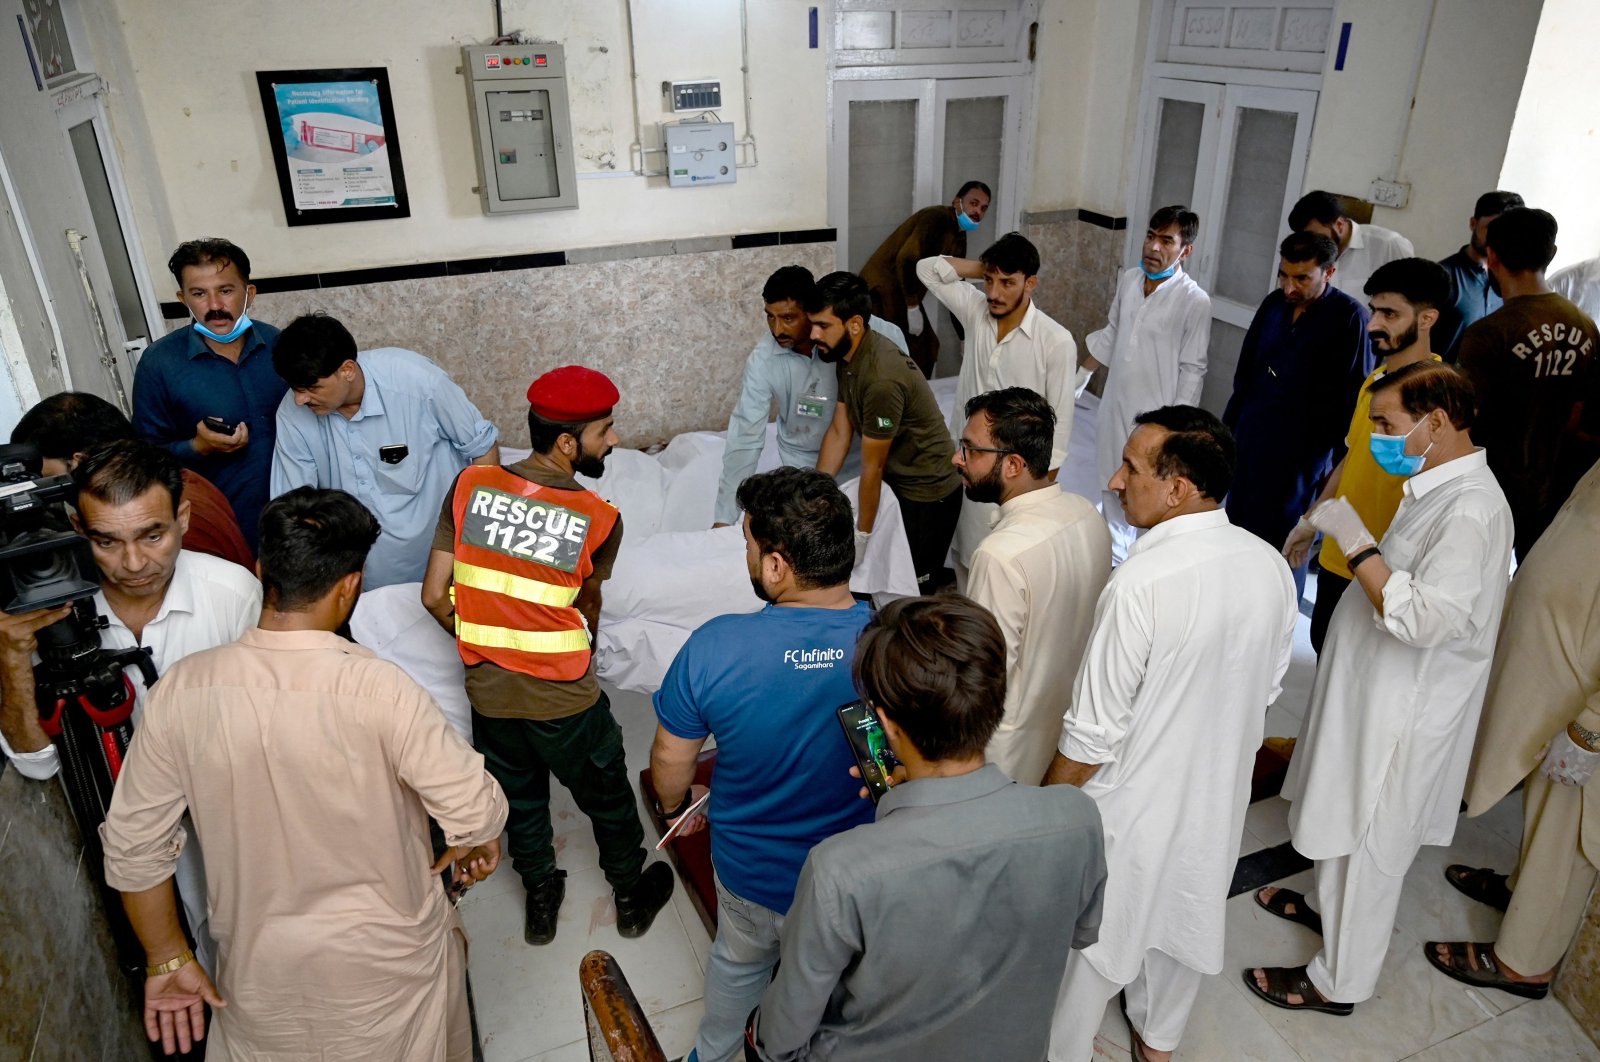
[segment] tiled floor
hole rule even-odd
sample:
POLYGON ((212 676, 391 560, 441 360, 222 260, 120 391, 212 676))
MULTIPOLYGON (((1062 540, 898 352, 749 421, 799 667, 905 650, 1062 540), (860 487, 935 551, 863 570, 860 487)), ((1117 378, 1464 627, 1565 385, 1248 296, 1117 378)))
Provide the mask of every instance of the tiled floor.
MULTIPOLYGON (((1425 848, 1409 875, 1379 994, 1348 1018, 1281 1011, 1254 1000, 1239 980, 1246 965, 1302 964, 1317 951, 1315 935, 1256 909, 1248 893, 1230 900, 1224 971, 1206 981, 1177 1059, 1275 1062, 1397 1062, 1503 1062, 1507 1060, 1600 1060, 1598 1050, 1554 997, 1532 1003, 1498 992, 1478 992, 1434 972, 1420 954, 1426 939, 1493 939, 1500 916, 1454 892, 1442 879, 1441 868, 1452 861, 1512 868, 1520 836, 1520 809, 1514 797, 1479 820, 1462 820, 1451 849, 1425 848)), ((670 1059, 690 1049, 701 1011, 703 973, 709 939, 680 887, 645 938, 629 941, 618 936, 609 891, 598 869, 593 834, 564 791, 556 786, 555 821, 560 864, 570 875, 556 943, 536 949, 521 941, 522 889, 508 867, 469 894, 461 908, 471 939, 470 969, 487 1062, 582 1062, 588 1058, 577 978, 578 961, 589 949, 602 948, 616 956, 670 1059)), ((1282 698, 1268 713, 1269 735, 1295 735, 1309 695, 1314 659, 1302 619, 1294 661, 1282 698)), ((631 773, 645 765, 655 722, 647 696, 611 690, 613 708, 624 730, 631 773)), ((1275 797, 1250 807, 1241 854, 1288 841, 1286 803, 1275 797)), ((1096 1042, 1096 1059, 1129 1060, 1127 1025, 1112 1005, 1096 1042)), ((1290 888, 1309 888, 1312 874, 1307 870, 1284 880, 1290 888)))

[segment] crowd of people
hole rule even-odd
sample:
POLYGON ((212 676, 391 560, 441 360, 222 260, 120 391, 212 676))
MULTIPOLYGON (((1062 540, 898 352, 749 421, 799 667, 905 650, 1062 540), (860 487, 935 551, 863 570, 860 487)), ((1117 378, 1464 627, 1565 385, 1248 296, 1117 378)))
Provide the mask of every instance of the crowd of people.
MULTIPOLYGON (((856 275, 779 268, 761 290, 768 333, 750 354, 730 420, 713 525, 741 527, 752 591, 767 607, 712 619, 687 640, 654 697, 653 787, 660 817, 686 833, 709 827, 718 917, 692 1059, 994 1058, 1085 1062, 1108 1002, 1121 995, 1137 1058, 1164 1060, 1178 1047, 1205 976, 1222 970, 1225 908, 1268 707, 1280 694, 1309 572, 1317 675, 1284 786, 1295 848, 1315 862, 1315 890, 1259 889, 1256 904, 1323 937, 1305 966, 1241 970, 1247 989, 1277 1007, 1347 1015, 1376 992, 1405 876, 1421 846, 1450 843, 1463 796, 1475 816, 1524 783, 1525 837, 1517 871, 1452 865, 1445 877, 1466 895, 1507 912, 1499 941, 1428 943, 1432 966, 1471 985, 1542 997, 1582 917, 1600 858, 1584 816, 1600 748, 1599 586, 1586 556, 1600 526, 1600 370, 1587 300, 1600 266, 1550 280, 1556 220, 1505 191, 1478 199, 1462 251, 1437 264, 1320 191, 1295 205, 1272 290, 1246 333, 1223 416, 1199 408, 1209 352, 1210 298, 1186 271, 1203 222, 1183 205, 1159 208, 1100 328, 1083 345, 1033 303, 1041 256, 1020 233, 963 257, 991 194, 971 181, 948 203, 913 214, 856 275), (849 589, 887 488, 898 502, 922 595, 874 607, 849 589), (1061 489, 1076 396, 1101 371, 1097 499, 1061 489), (960 322, 964 347, 954 409, 942 412, 931 388, 930 293, 960 322), (894 757, 887 791, 868 792, 836 710, 862 702, 894 757), (696 764, 713 739, 718 757, 704 812, 696 764), (858 504, 836 482, 859 436, 858 504), (780 468, 754 472, 774 412, 780 468)), ((169 263, 194 323, 151 346, 136 369, 132 419, 93 395, 64 392, 26 412, 11 440, 34 448, 36 475, 70 475, 78 490, 72 518, 100 568, 104 644, 151 648, 160 683, 136 688, 136 731, 101 830, 105 873, 145 951, 145 1029, 171 1053, 206 1039, 217 1056, 471 1058, 465 936, 451 900, 509 859, 524 888, 524 939, 534 947, 554 940, 565 890, 549 816, 552 774, 591 822, 623 937, 645 934, 675 888, 669 864, 649 860, 619 728, 592 666, 602 593, 624 535, 621 510, 586 487, 618 442, 613 381, 579 364, 544 372, 527 389, 530 455, 503 465, 498 432, 439 367, 407 349, 362 350, 340 321, 315 313, 278 328, 252 320, 249 258, 227 240, 184 243, 169 263), (419 582, 421 602, 458 646, 473 716, 469 744, 406 673, 350 639, 348 621, 363 588, 419 582)), ((65 768, 34 695, 37 638, 67 607, 0 616, 0 747, 23 775, 47 780, 65 768)))

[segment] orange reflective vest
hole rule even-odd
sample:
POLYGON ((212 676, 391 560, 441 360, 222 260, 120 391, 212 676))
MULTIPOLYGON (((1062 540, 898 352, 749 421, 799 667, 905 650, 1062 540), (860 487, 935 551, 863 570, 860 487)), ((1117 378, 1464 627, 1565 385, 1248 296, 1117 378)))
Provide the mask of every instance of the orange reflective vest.
POLYGON ((471 466, 461 472, 452 501, 455 535, 452 595, 459 652, 465 665, 490 662, 513 671, 555 681, 575 681, 587 672, 591 655, 589 631, 583 616, 574 606, 582 583, 593 571, 592 555, 614 529, 619 511, 590 491, 558 489, 534 483, 498 466, 471 466))

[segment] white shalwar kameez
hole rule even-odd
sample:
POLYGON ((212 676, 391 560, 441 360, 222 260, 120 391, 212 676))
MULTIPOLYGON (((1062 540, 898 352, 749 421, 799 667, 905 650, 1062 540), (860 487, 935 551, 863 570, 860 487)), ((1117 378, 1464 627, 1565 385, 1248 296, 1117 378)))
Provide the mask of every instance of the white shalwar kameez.
MULTIPOLYGON (((944 257, 930 257, 917 263, 917 276, 929 290, 960 321, 965 332, 963 359, 957 383, 956 400, 948 421, 953 441, 959 441, 966 424, 965 403, 974 396, 1014 385, 1029 388, 1044 397, 1057 416, 1049 467, 1060 470, 1066 459, 1073 422, 1077 369, 1077 347, 1071 332, 1030 303, 1020 323, 1001 340, 984 292, 959 276, 944 257)), ((964 499, 952 546, 960 585, 964 588, 973 550, 989 532, 996 505, 964 499)))
POLYGON ((1503 494, 1481 449, 1409 478, 1401 504, 1379 547, 1393 573, 1383 587, 1381 616, 1358 585, 1343 596, 1332 617, 1308 710, 1283 789, 1295 848, 1316 863, 1317 890, 1311 902, 1323 919, 1324 947, 1307 967, 1309 980, 1329 1001, 1358 1003, 1373 995, 1393 928, 1403 879, 1420 846, 1451 844, 1501 617, 1511 558, 1513 522, 1503 494))
POLYGON ((1101 766, 1083 787, 1096 801, 1102 816, 1108 872, 1099 942, 1071 956, 1057 1005, 1049 1057, 1054 1062, 1086 1062, 1107 1001, 1126 985, 1135 1026, 1151 1049, 1174 1049, 1203 975, 1222 969, 1225 911, 1267 707, 1277 696, 1291 656, 1296 607, 1293 579, 1281 556, 1257 537, 1231 524, 1221 509, 1171 518, 1145 532, 1103 590, 1059 746, 1064 757, 1101 766))
POLYGON ((1600 314, 1600 256, 1572 265, 1550 275, 1547 279, 1549 288, 1575 304, 1586 314, 1593 318, 1600 314))
POLYGON ((1140 268, 1129 269, 1120 277, 1106 326, 1085 338, 1089 354, 1109 369, 1096 420, 1097 470, 1101 487, 1100 506, 1111 532, 1114 564, 1124 561, 1137 532, 1128 525, 1116 495, 1105 487, 1121 463, 1121 453, 1138 414, 1172 404, 1200 405, 1206 368, 1211 320, 1210 298, 1179 265, 1178 271, 1147 296, 1142 288, 1146 277, 1140 268))

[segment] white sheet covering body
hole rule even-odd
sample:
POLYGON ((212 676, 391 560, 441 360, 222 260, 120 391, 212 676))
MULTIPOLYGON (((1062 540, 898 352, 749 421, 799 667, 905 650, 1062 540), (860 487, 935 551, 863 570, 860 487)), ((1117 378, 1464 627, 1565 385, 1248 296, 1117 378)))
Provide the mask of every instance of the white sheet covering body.
POLYGON ((1234 872, 1255 756, 1262 738, 1266 708, 1277 696, 1290 659, 1296 610, 1293 580, 1280 555, 1258 538, 1230 524, 1221 509, 1169 519, 1144 534, 1102 592, 1058 748, 1066 757, 1102 766, 1083 788, 1099 805, 1105 833, 1108 875, 1100 939, 1082 953, 1097 972, 1119 985, 1134 982, 1148 949, 1157 949, 1203 974, 1222 969, 1226 894, 1234 872))
MULTIPOLYGON (((1047 400, 1058 417, 1049 467, 1059 469, 1067 457, 1073 422, 1077 348, 1071 332, 1031 304, 1019 325, 998 341, 998 328, 982 291, 960 277, 943 257, 933 257, 917 263, 917 277, 961 322, 966 334, 954 405, 946 414, 953 441, 959 439, 965 426, 964 406, 970 398, 989 391, 1012 386, 1029 387, 1047 400)), ((964 498, 952 548, 961 565, 968 565, 974 547, 988 532, 995 505, 975 503, 964 498)))
MULTIPOLYGON (((579 475, 579 481, 619 507, 624 518, 624 537, 610 579, 603 584, 600 632, 594 649, 597 677, 624 689, 653 693, 689 634, 718 614, 759 611, 762 605, 750 588, 741 527, 710 528, 723 454, 723 438, 716 432, 680 434, 658 454, 618 448, 607 458, 605 474, 596 481, 579 475)), ((419 583, 364 593, 351 623, 358 641, 396 663, 435 696, 457 729, 471 729, 462 668, 454 642, 421 607, 419 583)), ((851 589, 862 594, 916 595, 917 585, 897 498, 885 487, 876 527, 863 561, 852 574, 851 589)), ((526 457, 527 450, 502 449, 502 462, 509 465, 526 457)), ((763 452, 761 471, 778 465, 775 445, 763 452)), ((858 480, 840 484, 853 504, 857 498, 858 480)))
POLYGON ((1410 477, 1400 507, 1379 546, 1393 573, 1383 589, 1384 611, 1380 616, 1359 586, 1352 586, 1336 608, 1282 794, 1292 802, 1289 821, 1295 848, 1311 859, 1324 860, 1353 854, 1362 845, 1385 874, 1403 875, 1421 844, 1448 845, 1452 840, 1508 583, 1513 528, 1510 510, 1481 450, 1410 477))
POLYGON ((1593 318, 1600 316, 1600 256, 1569 266, 1550 275, 1547 280, 1549 287, 1574 303, 1586 314, 1593 318))
POLYGON ((987 747, 987 758, 1018 783, 1038 785, 1053 756, 1098 599, 1111 570, 1111 543, 1105 522, 1087 499, 1047 486, 1010 499, 998 507, 996 525, 974 550, 968 588, 968 596, 994 614, 1006 641, 1007 675, 1004 717, 987 747))

